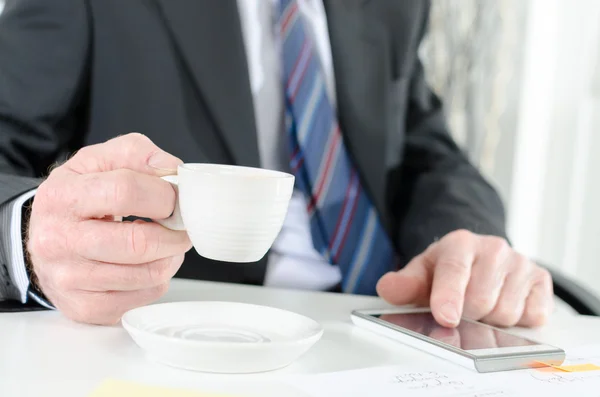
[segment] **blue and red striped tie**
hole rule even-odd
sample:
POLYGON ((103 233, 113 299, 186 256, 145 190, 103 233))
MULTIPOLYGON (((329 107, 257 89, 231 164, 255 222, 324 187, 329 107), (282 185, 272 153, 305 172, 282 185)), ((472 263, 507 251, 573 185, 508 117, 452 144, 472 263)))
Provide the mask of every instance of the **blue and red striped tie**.
POLYGON ((324 76, 316 50, 305 30, 296 0, 279 0, 279 30, 282 47, 286 108, 286 127, 289 134, 291 149, 290 167, 296 178, 298 188, 304 192, 309 199, 308 210, 311 221, 311 229, 314 246, 329 262, 341 268, 343 292, 374 295, 377 281, 382 275, 395 268, 393 247, 373 205, 363 188, 359 177, 346 150, 334 108, 328 98, 324 76))

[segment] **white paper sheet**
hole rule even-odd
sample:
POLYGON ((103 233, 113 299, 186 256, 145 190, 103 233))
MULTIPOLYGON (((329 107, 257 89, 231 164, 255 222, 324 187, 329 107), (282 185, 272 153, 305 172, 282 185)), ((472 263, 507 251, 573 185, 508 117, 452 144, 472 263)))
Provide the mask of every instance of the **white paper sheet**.
MULTIPOLYGON (((588 396, 600 396, 600 371, 576 372, 545 372, 537 369, 512 371, 487 374, 480 374, 440 360, 437 366, 416 368, 409 365, 372 368, 308 376, 300 378, 291 379, 290 383, 314 397, 331 397, 335 396, 354 397, 376 396, 381 397, 434 397, 506 397, 529 396, 546 397, 575 395, 588 396)), ((566 366, 588 363, 600 365, 600 346, 592 346, 567 352, 566 366)))

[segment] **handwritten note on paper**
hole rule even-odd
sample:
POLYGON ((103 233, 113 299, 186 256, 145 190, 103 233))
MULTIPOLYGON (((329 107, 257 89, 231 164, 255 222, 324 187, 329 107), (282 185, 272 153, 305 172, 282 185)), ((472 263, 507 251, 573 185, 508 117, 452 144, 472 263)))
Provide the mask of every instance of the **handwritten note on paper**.
POLYGON ((448 375, 441 374, 437 372, 411 372, 409 373, 404 373, 394 376, 393 382, 399 384, 405 385, 411 389, 421 389, 430 388, 451 387, 460 388, 464 386, 464 382, 452 380, 448 375))
POLYGON ((600 372, 572 373, 565 372, 549 373, 538 373, 532 372, 530 375, 531 379, 543 384, 558 386, 569 385, 573 387, 579 387, 580 385, 593 386, 600 390, 600 372))
MULTIPOLYGON (((294 386, 314 397, 329 397, 333 396, 360 397, 371 395, 381 397, 497 397, 528 397, 541 394, 545 397, 563 397, 570 394, 577 395, 590 395, 587 391, 600 389, 600 371, 547 373, 536 370, 522 370, 483 374, 460 368, 453 369, 440 364, 440 371, 423 371, 408 370, 403 366, 395 366, 374 368, 308 376, 294 380, 294 386)), ((600 397, 600 391, 595 396, 600 397)))
POLYGON ((294 385, 315 397, 343 396, 348 397, 362 397, 372 395, 380 397, 396 397, 400 395, 404 396, 427 397, 431 396, 442 397, 512 397, 519 396, 510 389, 501 384, 496 385, 490 384, 467 372, 461 373, 452 373, 437 371, 422 371, 408 370, 404 367, 392 366, 349 371, 318 375, 296 380, 294 385))
POLYGON ((416 393, 420 391, 419 395, 432 394, 435 390, 435 395, 442 395, 438 393, 447 393, 443 395, 459 397, 472 397, 510 396, 514 394, 508 390, 494 389, 483 390, 467 382, 459 377, 434 371, 428 372, 417 372, 401 373, 395 376, 392 383, 403 386, 407 389, 416 393))
POLYGON ((401 373, 393 377, 391 383, 400 385, 409 390, 430 390, 434 389, 441 390, 462 390, 470 388, 463 380, 456 379, 446 374, 433 371, 430 372, 415 372, 401 373))
POLYGON ((529 369, 482 374, 440 360, 427 366, 423 364, 379 367, 315 375, 309 375, 288 379, 297 388, 314 397, 329 397, 333 396, 356 397, 370 396, 387 397, 525 397, 540 395, 547 397, 562 397, 570 395, 578 395, 600 397, 600 345, 567 351, 567 358, 560 369, 549 367, 545 369, 529 369))

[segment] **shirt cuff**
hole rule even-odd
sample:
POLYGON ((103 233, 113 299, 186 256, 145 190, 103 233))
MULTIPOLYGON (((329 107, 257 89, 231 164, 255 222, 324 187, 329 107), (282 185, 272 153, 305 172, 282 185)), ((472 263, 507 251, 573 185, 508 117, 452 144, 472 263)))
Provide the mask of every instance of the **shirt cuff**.
POLYGON ((11 290, 17 292, 11 294, 6 298, 18 298, 23 304, 27 303, 29 297, 45 308, 53 309, 53 306, 44 298, 30 289, 30 281, 26 265, 22 238, 23 232, 22 215, 24 204, 35 195, 37 188, 23 194, 12 201, 5 204, 0 208, 0 217, 3 220, 2 225, 5 230, 4 241, 2 241, 4 248, 4 254, 8 279, 4 281, 13 288, 11 290))
POLYGON ((18 197, 9 204, 8 213, 9 218, 8 225, 8 237, 6 254, 8 265, 8 270, 10 278, 13 284, 19 290, 19 297, 22 303, 26 303, 27 299, 27 294, 29 287, 29 279, 26 268, 23 249, 22 234, 22 214, 23 206, 29 199, 35 195, 37 188, 18 197))

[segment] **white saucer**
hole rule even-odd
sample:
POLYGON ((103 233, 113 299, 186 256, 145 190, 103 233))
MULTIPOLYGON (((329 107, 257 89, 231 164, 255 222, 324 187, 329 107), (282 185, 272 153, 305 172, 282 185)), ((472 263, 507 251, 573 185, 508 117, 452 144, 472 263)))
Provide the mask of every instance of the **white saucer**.
POLYGON ((122 317, 122 324, 133 339, 153 360, 176 367, 206 372, 225 373, 241 373, 262 372, 285 367, 301 356, 320 339, 323 333, 322 327, 312 319, 291 312, 269 307, 250 304, 230 302, 206 302, 198 301, 155 304, 131 310, 122 317))

